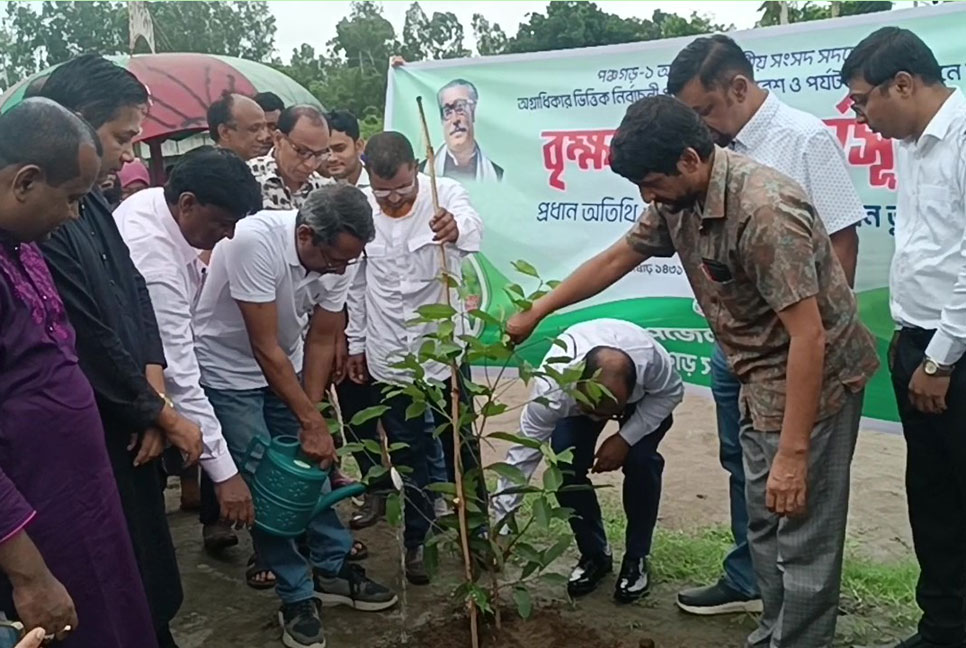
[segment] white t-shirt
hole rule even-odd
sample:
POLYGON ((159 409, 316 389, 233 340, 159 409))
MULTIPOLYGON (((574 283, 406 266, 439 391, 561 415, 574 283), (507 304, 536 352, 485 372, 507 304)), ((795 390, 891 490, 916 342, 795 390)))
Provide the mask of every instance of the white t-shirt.
POLYGON ((242 390, 267 387, 267 382, 252 352, 248 332, 236 301, 259 303, 275 302, 278 313, 278 341, 297 373, 302 370, 304 344, 303 337, 310 317, 316 306, 331 312, 340 312, 344 307, 347 292, 356 268, 350 265, 344 275, 330 274, 323 275, 307 271, 298 259, 295 237, 297 210, 260 212, 239 222, 233 239, 220 242, 213 251, 209 276, 200 298, 196 316, 197 355, 202 371, 202 384, 215 389, 242 390))

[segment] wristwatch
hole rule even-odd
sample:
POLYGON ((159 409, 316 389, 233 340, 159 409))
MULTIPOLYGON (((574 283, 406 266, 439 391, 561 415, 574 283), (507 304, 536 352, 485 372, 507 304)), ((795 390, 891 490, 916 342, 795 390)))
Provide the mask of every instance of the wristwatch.
POLYGON ((175 405, 173 401, 166 394, 158 392, 158 396, 163 400, 166 405, 175 410, 175 405))
POLYGON ((955 368, 955 365, 943 365, 928 357, 926 357, 923 361, 922 365, 924 373, 928 376, 933 377, 946 377, 950 376, 955 368))

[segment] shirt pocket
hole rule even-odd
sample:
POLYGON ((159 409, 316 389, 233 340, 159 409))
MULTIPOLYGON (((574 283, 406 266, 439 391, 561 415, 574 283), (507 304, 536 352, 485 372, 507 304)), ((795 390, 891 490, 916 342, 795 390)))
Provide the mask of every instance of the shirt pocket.
POLYGON ((911 233, 911 237, 925 248, 937 251, 947 245, 950 240, 961 240, 963 229, 962 215, 963 209, 963 197, 957 195, 952 188, 956 185, 952 182, 949 186, 925 184, 918 187, 918 221, 911 233))
MULTIPOLYGON (((411 238, 406 245, 409 252, 409 270, 412 280, 420 282, 428 282, 440 280, 442 270, 442 260, 440 246, 434 239, 434 234, 431 232, 411 238)), ((445 250, 450 273, 454 275, 453 268, 456 257, 456 251, 451 247, 447 246, 445 250)))

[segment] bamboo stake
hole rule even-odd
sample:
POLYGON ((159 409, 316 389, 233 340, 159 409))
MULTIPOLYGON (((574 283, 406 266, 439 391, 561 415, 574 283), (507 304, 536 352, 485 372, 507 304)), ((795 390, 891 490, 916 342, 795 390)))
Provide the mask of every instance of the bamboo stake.
MULTIPOLYGON (((468 584, 473 580, 471 557, 469 546, 469 536, 466 512, 466 500, 463 485, 463 469, 461 455, 461 432, 459 424, 459 386, 458 382, 459 368, 455 360, 450 363, 451 377, 450 383, 452 431, 454 451, 454 470, 455 486, 457 497, 455 503, 459 523, 460 535, 466 580, 468 584)), ((440 211, 435 165, 435 154, 433 149, 421 96, 417 96, 416 100, 427 153, 426 168, 430 178, 434 213, 438 215, 440 211)), ((467 602, 470 623, 472 647, 479 648, 478 625, 478 609, 470 598, 467 602)), ((447 278, 448 268, 444 243, 440 241, 439 250, 444 274, 442 280, 447 305, 452 307, 449 283, 447 278)))

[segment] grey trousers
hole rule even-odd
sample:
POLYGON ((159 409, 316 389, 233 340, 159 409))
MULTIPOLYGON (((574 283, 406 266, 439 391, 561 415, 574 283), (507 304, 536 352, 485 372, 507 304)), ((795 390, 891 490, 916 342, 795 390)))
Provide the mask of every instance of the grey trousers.
POLYGON ((779 517, 766 509, 766 487, 771 466, 779 446, 779 433, 755 431, 748 420, 743 422, 741 433, 749 523, 748 541, 763 602, 763 610, 758 627, 747 639, 748 648, 823 648, 832 646, 838 610, 843 554, 850 490, 850 471, 861 414, 863 396, 861 392, 849 396, 843 408, 833 416, 817 423, 812 431, 807 482, 807 512, 800 518, 779 517))

